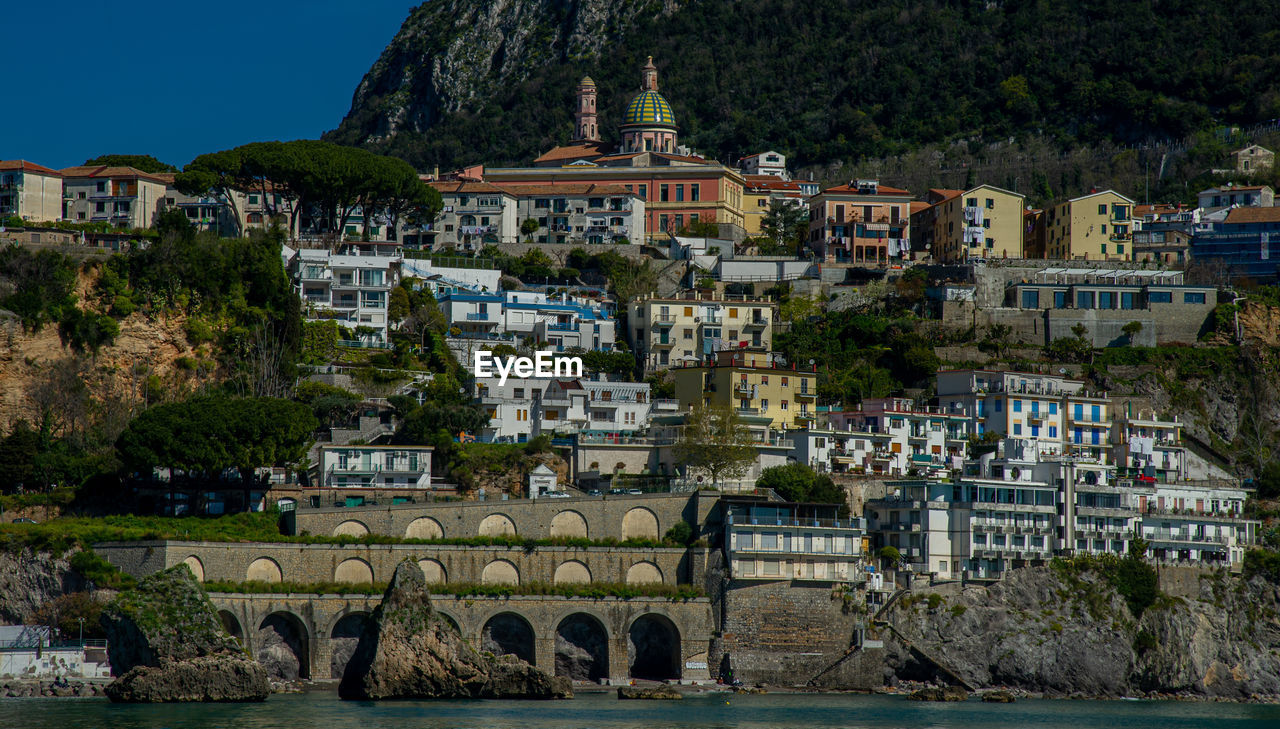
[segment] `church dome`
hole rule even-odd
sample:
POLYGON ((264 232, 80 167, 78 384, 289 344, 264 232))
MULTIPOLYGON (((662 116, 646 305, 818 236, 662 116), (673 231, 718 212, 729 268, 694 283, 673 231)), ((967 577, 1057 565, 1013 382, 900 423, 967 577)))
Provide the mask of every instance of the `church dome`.
POLYGON ((653 124, 675 126, 675 119, 671 106, 661 94, 653 90, 646 90, 637 95, 630 103, 624 115, 623 125, 649 125, 653 124))

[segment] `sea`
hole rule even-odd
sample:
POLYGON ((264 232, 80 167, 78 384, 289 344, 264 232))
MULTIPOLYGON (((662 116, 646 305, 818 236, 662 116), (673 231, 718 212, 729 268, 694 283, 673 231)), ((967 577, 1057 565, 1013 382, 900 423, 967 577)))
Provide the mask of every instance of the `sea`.
POLYGON ((333 692, 275 695, 259 704, 115 705, 104 699, 0 698, 0 728, 49 729, 412 729, 791 729, 971 728, 1108 729, 1277 729, 1280 725, 1280 705, 1162 701, 1021 700, 1012 704, 988 704, 975 700, 953 703, 912 702, 901 696, 846 694, 778 694, 750 695, 707 693, 689 696, 680 701, 621 701, 613 693, 583 693, 573 700, 538 702, 492 701, 436 701, 347 702, 339 700, 333 692))

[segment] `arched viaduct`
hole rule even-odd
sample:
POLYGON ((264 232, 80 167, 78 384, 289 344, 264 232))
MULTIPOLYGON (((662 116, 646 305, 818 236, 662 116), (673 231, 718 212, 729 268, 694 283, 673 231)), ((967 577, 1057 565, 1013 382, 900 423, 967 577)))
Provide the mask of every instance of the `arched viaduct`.
MULTIPOLYGON (((675 601, 662 598, 570 598, 539 596, 482 597, 435 597, 432 604, 473 646, 499 654, 514 654, 545 670, 577 680, 625 681, 629 678, 699 680, 708 679, 707 658, 713 626, 710 602, 705 598, 675 601)), ((226 627, 275 678, 338 679, 355 648, 363 623, 381 600, 377 596, 209 593, 226 627)))

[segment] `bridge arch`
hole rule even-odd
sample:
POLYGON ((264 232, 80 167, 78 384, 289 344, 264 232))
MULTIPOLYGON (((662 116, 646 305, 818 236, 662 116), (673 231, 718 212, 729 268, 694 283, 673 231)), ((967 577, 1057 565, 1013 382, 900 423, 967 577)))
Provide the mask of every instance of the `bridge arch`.
POLYGON ((251 582, 278 583, 282 581, 282 572, 278 562, 268 557, 260 557, 252 561, 246 571, 245 580, 251 582))
POLYGON ((223 628, 227 633, 244 645, 244 631, 238 618, 231 612, 225 609, 218 611, 218 615, 223 628))
POLYGON ((627 638, 629 674, 632 678, 652 680, 672 680, 681 678, 681 639, 679 630, 669 617, 655 612, 649 612, 639 616, 629 625, 627 638))
POLYGON ((487 619, 482 628, 480 638, 481 650, 488 651, 498 656, 512 654, 531 664, 535 664, 535 635, 532 626, 524 616, 513 612, 501 612, 487 619))
POLYGON ((517 533, 516 527, 511 518, 504 514, 498 513, 486 515, 479 525, 478 532, 478 536, 515 536, 517 533))
POLYGON ((410 522, 405 531, 405 537, 412 539, 439 539, 443 538, 443 529, 439 522, 433 518, 429 517, 419 517, 410 522))
POLYGON ((659 537, 659 524, 657 516, 650 510, 644 507, 636 507, 627 511, 622 520, 622 539, 643 539, 656 541, 659 537))
POLYGON ((558 512, 552 519, 550 526, 550 535, 553 539, 557 537, 570 538, 588 538, 588 527, 586 519, 579 512, 572 510, 558 512))
POLYGON ((513 562, 503 559, 497 559, 487 564, 483 569, 481 579, 481 584, 507 584, 516 585, 520 584, 519 570, 513 562))
POLYGON ((190 555, 184 559, 183 563, 187 565, 194 577, 199 582, 204 582, 205 575, 203 563, 197 555, 190 555))
POLYGON ((554 655, 554 673, 558 676, 565 676, 575 681, 595 681, 609 677, 609 651, 610 637, 604 624, 597 616, 584 612, 574 612, 561 619, 556 625, 554 655))
POLYGON ((369 620, 369 614, 362 611, 353 611, 340 616, 334 623, 329 631, 331 651, 330 666, 330 678, 341 679, 347 665, 357 648, 361 636, 369 620))
POLYGON ((588 567, 583 562, 575 560, 569 560, 562 563, 556 567, 553 578, 554 584, 569 584, 588 583, 592 581, 591 573, 588 567))
POLYGON ((368 562, 359 558, 348 558, 337 565, 333 574, 333 581, 345 583, 370 584, 374 581, 373 569, 368 562))
POLYGON ((305 622, 291 611, 276 611, 265 617, 258 627, 256 660, 264 667, 271 678, 283 680, 311 679, 310 655, 311 636, 305 622))
POLYGON ((448 582, 447 570, 441 562, 434 559, 426 558, 418 560, 418 566, 422 570, 426 584, 444 584, 448 582))
POLYGON ((625 579, 627 584, 642 584, 661 583, 664 579, 662 571, 655 563, 648 561, 643 561, 633 564, 627 571, 625 579))
POLYGON ((348 519, 338 524, 333 531, 333 536, 341 536, 362 537, 369 534, 369 529, 363 522, 353 519, 348 519))

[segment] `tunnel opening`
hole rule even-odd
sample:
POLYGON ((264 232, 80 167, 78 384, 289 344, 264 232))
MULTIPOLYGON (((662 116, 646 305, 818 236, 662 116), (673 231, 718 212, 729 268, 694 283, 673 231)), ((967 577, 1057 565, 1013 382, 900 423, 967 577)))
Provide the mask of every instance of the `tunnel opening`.
POLYGON ((522 617, 513 613, 502 613, 493 617, 485 623, 481 637, 481 649, 498 656, 513 655, 531 664, 535 664, 534 632, 530 624, 522 617))
POLYGON ((567 677, 574 681, 597 681, 607 678, 609 673, 608 656, 608 637, 605 628, 596 617, 581 613, 565 617, 556 629, 555 648, 555 675, 567 677))
POLYGON ((668 618, 658 615, 648 614, 637 618, 632 624, 628 633, 628 654, 630 677, 640 679, 661 681, 680 679, 680 635, 674 624, 668 618))
POLYGON ((256 658, 272 679, 282 680, 310 679, 309 648, 306 629, 298 617, 290 613, 276 612, 265 618, 258 629, 257 642, 258 649, 256 658))
POLYGON ((368 621, 368 614, 361 612, 347 614, 337 622, 332 629, 330 638, 331 642, 330 677, 337 679, 342 678, 347 665, 356 650, 361 636, 368 621))
POLYGON ((218 615, 224 631, 237 640, 243 647, 244 641, 244 633, 239 621, 232 613, 226 610, 219 610, 218 615))

